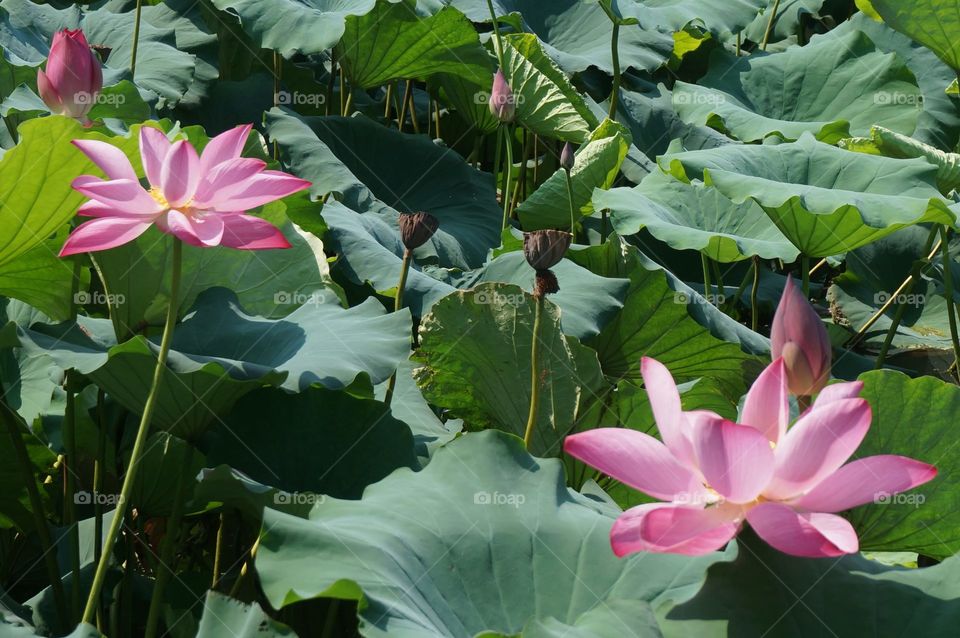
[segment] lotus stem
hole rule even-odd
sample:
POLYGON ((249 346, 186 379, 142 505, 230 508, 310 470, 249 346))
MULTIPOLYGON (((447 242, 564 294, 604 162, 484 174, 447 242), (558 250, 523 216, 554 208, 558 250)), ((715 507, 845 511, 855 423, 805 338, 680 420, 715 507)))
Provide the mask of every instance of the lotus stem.
POLYGON ((531 353, 531 387, 529 412, 524 437, 525 448, 529 451, 538 418, 540 381, 539 360, 539 342, 544 295, 534 295, 535 301, 535 315, 532 334, 531 353))
POLYGON ((223 535, 225 524, 225 517, 222 510, 219 516, 219 523, 216 538, 212 579, 211 586, 211 590, 216 590, 219 584, 223 543, 223 535))
POLYGON ((810 294, 810 271, 809 256, 802 254, 801 257, 802 281, 802 290, 805 297, 809 300, 810 294))
MULTIPOLYGON (((883 366, 888 353, 906 311, 906 303, 899 303, 889 329, 875 363, 875 369, 880 370, 883 366)), ((894 302, 903 295, 909 295, 920 276, 923 267, 927 265, 931 256, 926 259, 915 263, 907 280, 907 285, 903 288, 903 292, 894 297, 894 302)), ((934 231, 929 235, 923 251, 924 256, 928 254, 939 230, 936 226, 934 231)))
POLYGON ((502 38, 500 32, 499 24, 493 4, 491 0, 487 0, 488 9, 490 13, 492 21, 494 37, 496 42, 496 53, 500 69, 504 69, 505 67, 504 63, 502 38))
POLYGON ((33 471, 28 451, 22 437, 21 428, 29 432, 29 428, 20 416, 10 408, 4 399, 0 395, 0 419, 5 423, 12 442, 17 464, 22 474, 30 503, 30 507, 42 555, 58 613, 58 625, 66 625, 69 616, 65 593, 56 560, 56 553, 44 512, 43 504, 33 471))
POLYGON ((605 208, 601 210, 601 243, 606 243, 608 231, 608 209, 605 208))
POLYGON ((776 17, 780 4, 780 0, 775 0, 761 44, 761 50, 766 51, 769 40, 773 30, 776 17))
POLYGON ((175 552, 178 545, 183 514, 185 478, 190 469, 193 453, 193 447, 188 442, 183 463, 183 471, 179 472, 175 486, 172 510, 167 522, 166 533, 161 543, 159 564, 150 603, 146 625, 145 638, 156 638, 159 625, 159 618, 165 589, 170 579, 174 574, 174 566, 175 552))
POLYGON ((104 544, 106 548, 98 562, 83 616, 83 622, 91 624, 94 619, 112 553, 111 549, 116 541, 123 523, 149 433, 151 421, 157 401, 178 314, 178 301, 181 276, 182 254, 182 242, 175 238, 173 242, 172 268, 170 298, 156 366, 150 390, 146 400, 134 444, 129 465, 123 483, 115 511, 104 544))
POLYGON ((354 97, 352 89, 347 95, 346 102, 344 108, 343 115, 344 117, 349 116, 352 110, 353 100, 354 97))
POLYGON ((405 90, 401 102, 401 106, 398 123, 398 130, 402 131, 405 123, 407 109, 410 102, 410 95, 412 88, 412 82, 408 80, 405 85, 405 90))
POLYGON ((736 43, 736 57, 741 57, 742 53, 742 33, 738 33, 736 43))
POLYGON ((134 26, 131 56, 131 79, 135 78, 137 59, 140 30, 142 10, 142 0, 137 0, 136 4, 134 26))
POLYGON ((393 98, 393 81, 387 83, 385 98, 384 118, 389 122, 391 113, 391 102, 393 98))
POLYGON ((619 36, 620 24, 611 16, 613 24, 611 51, 612 55, 613 77, 613 81, 610 101, 609 116, 611 120, 615 120, 618 106, 619 92, 621 81, 621 73, 619 57, 619 36))
POLYGON ((717 295, 715 301, 715 305, 720 305, 724 302, 725 296, 725 288, 723 278, 723 274, 720 268, 719 262, 715 260, 709 260, 712 268, 716 283, 716 287, 717 295))
POLYGON ((66 397, 63 428, 63 437, 66 460, 63 465, 64 477, 63 510, 65 523, 69 528, 69 552, 72 576, 71 604, 72 618, 78 617, 80 612, 80 539, 76 513, 76 476, 75 467, 78 466, 77 459, 76 430, 76 396, 73 386, 72 372, 66 371, 66 397))
POLYGON ((950 256, 949 251, 949 228, 943 225, 940 230, 942 246, 942 250, 941 254, 944 273, 944 281, 950 330, 955 360, 960 362, 960 337, 958 337, 957 321, 953 291, 953 280, 950 256))
POLYGON ((827 264, 827 260, 825 258, 820 260, 817 264, 813 266, 813 268, 809 270, 809 276, 811 277, 821 268, 827 264))
MULTIPOLYGON (((412 251, 407 247, 404 252, 399 280, 395 297, 394 312, 400 311, 403 306, 403 295, 408 277, 410 266, 412 259, 412 251)), ((397 379, 397 371, 394 371, 388 381, 384 399, 385 405, 390 407, 395 390, 397 379)))
POLYGON ((435 139, 442 139, 441 132, 440 124, 441 116, 441 109, 439 100, 435 100, 433 103, 434 107, 435 127, 435 139))
POLYGON ((334 85, 337 75, 338 59, 336 50, 335 48, 331 50, 331 59, 330 72, 327 83, 325 99, 325 114, 329 116, 331 113, 331 106, 334 90, 334 85))
POLYGON ((759 324, 758 301, 758 295, 760 280, 760 260, 759 256, 753 256, 753 284, 751 290, 751 328, 754 332, 758 332, 759 324))
POLYGON ((569 170, 564 169, 567 193, 570 212, 570 233, 575 236, 576 231, 575 210, 572 183, 572 177, 569 170))
MULTIPOLYGON (((105 412, 104 408, 105 396, 104 390, 98 390, 97 403, 98 434, 96 458, 94 466, 93 489, 94 496, 103 493, 103 480, 105 468, 107 429, 105 412)), ((94 559, 97 563, 101 559, 102 553, 103 523, 103 504, 100 499, 94 499, 94 559)), ((102 629, 102 609, 98 604, 97 613, 97 629, 102 629)))
POLYGON ((709 304, 712 291, 712 287, 710 271, 708 259, 705 254, 701 253, 701 258, 704 283, 704 291, 703 295, 709 304))
POLYGON ((507 229, 510 211, 510 191, 512 175, 513 161, 513 141, 511 129, 510 125, 504 125, 503 129, 505 138, 506 171, 505 180, 505 188, 502 193, 503 207, 503 211, 502 230, 507 229))
POLYGON ((342 63, 339 67, 339 91, 340 113, 342 116, 346 110, 346 104, 345 100, 346 88, 345 72, 342 63))
MULTIPOLYGON (((870 318, 847 343, 847 347, 850 348, 856 345, 882 316, 891 308, 896 301, 912 283, 915 279, 914 275, 911 273, 883 305, 870 318)), ((927 256, 927 261, 932 260, 940 250, 943 241, 939 241, 927 256)), ((931 230, 927 245, 929 246, 936 237, 940 230, 938 226, 934 226, 931 230)))

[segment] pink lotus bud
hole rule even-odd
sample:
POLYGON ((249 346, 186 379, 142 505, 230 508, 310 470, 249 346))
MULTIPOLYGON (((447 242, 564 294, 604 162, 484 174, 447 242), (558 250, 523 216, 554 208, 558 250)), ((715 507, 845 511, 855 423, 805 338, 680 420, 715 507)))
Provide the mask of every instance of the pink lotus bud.
POLYGON ((794 286, 792 278, 789 278, 773 321, 771 335, 773 360, 782 357, 786 367, 789 391, 796 396, 811 396, 820 392, 826 385, 830 377, 832 350, 826 329, 816 312, 800 290, 794 286))
POLYGON ((498 70, 494 77, 493 86, 489 101, 489 106, 492 114, 504 123, 510 123, 515 119, 516 104, 514 95, 506 79, 501 70, 498 70))
POLYGON ((86 117, 95 102, 103 84, 101 65, 96 55, 91 49, 82 31, 69 29, 57 32, 54 36, 45 70, 38 70, 37 82, 40 95, 44 102, 52 112, 86 121, 86 117))
POLYGON ((575 164, 575 156, 573 148, 571 144, 568 141, 564 146, 560 158, 560 166, 568 172, 572 170, 575 164))

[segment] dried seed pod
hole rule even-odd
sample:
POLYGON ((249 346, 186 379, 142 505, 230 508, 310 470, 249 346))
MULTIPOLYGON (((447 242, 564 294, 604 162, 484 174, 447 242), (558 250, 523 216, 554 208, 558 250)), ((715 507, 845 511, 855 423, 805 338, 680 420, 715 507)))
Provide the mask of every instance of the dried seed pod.
POLYGON ((571 244, 572 236, 569 232, 556 230, 539 230, 524 234, 524 254, 529 264, 536 270, 548 270, 557 264, 564 256, 571 244))
POLYGON ((439 221, 433 215, 423 212, 409 214, 401 214, 398 221, 401 233, 401 238, 404 245, 408 250, 413 250, 421 246, 431 239, 439 227, 439 221))
POLYGON ((540 230, 524 234, 524 253, 528 262, 536 271, 536 280, 534 290, 534 296, 538 297, 559 292, 559 285, 556 276, 550 269, 561 261, 572 241, 572 235, 568 232, 556 230, 540 230))

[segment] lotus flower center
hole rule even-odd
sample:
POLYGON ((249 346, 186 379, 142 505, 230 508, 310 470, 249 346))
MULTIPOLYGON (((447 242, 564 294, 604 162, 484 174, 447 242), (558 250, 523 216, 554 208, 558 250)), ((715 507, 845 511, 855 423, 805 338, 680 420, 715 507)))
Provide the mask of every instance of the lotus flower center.
MULTIPOLYGON (((152 187, 149 191, 150 196, 166 211, 173 209, 159 187, 152 187)), ((199 218, 202 216, 200 211, 193 209, 192 204, 192 199, 176 209, 188 217, 199 218)))

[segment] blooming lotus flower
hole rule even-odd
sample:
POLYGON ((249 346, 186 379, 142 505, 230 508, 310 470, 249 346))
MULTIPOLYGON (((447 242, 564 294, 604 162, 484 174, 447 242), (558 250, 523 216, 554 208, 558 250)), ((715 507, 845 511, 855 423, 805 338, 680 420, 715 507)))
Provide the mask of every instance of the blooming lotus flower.
POLYGON ((823 390, 814 404, 788 430, 789 408, 785 363, 779 358, 761 374, 746 396, 740 425, 709 412, 682 412, 678 389, 665 366, 647 357, 642 362, 643 378, 663 442, 647 434, 624 428, 596 429, 567 437, 564 451, 627 485, 667 502, 645 504, 629 509, 618 518, 611 531, 611 546, 618 557, 640 551, 701 555, 722 548, 747 522, 762 539, 781 552, 802 557, 833 557, 858 551, 858 538, 850 523, 835 513, 929 482, 937 475, 935 467, 906 457, 887 455, 866 457, 844 464, 862 442, 871 422, 871 407, 859 396, 862 382, 834 384, 823 390))
POLYGON ((94 104, 97 96, 102 88, 103 81, 100 61, 90 47, 82 31, 78 30, 61 30, 54 35, 45 71, 38 70, 37 82, 40 96, 52 112, 88 122, 87 115, 94 104))
POLYGON ((290 248, 289 244, 280 231, 267 221, 242 213, 309 187, 311 183, 280 171, 264 170, 266 163, 259 159, 239 157, 252 126, 237 127, 211 139, 200 156, 189 142, 182 140, 172 142, 158 129, 145 126, 140 130, 140 152, 150 189, 142 186, 125 154, 117 147, 101 141, 77 140, 72 142, 105 172, 108 180, 86 175, 76 178, 71 186, 91 199, 78 209, 78 215, 96 218, 78 226, 64 244, 59 256, 104 250, 132 241, 153 225, 191 245, 205 247, 220 245, 240 249, 290 248))
POLYGON ((495 75, 491 94, 489 100, 489 106, 492 114, 499 120, 504 123, 512 123, 515 117, 516 104, 514 95, 502 71, 498 70, 495 75))
POLYGON ((822 390, 829 380, 831 367, 832 351, 827 331, 819 317, 802 292, 794 286, 792 278, 788 278, 787 283, 772 324, 771 337, 773 358, 783 358, 787 373, 788 385, 791 393, 797 396, 813 396, 822 390))

